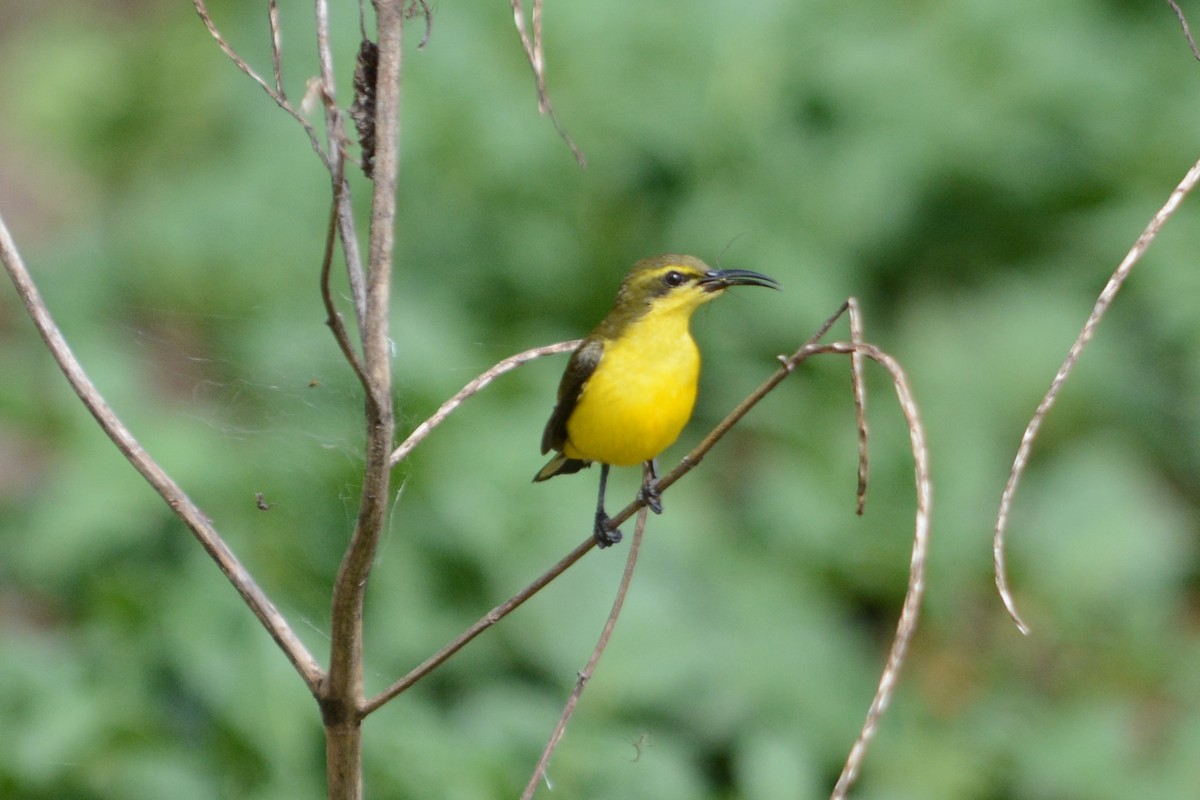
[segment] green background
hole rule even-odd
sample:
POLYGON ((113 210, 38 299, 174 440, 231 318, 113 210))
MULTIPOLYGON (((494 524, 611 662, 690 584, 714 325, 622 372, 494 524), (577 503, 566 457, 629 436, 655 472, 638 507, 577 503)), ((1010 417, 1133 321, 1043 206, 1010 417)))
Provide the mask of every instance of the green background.
MULTIPOLYGON (((785 291, 736 290, 694 320, 706 361, 696 418, 663 462, 669 466, 849 295, 861 299, 868 337, 905 364, 927 426, 936 492, 928 591, 914 648, 855 797, 940 799, 1191 797, 1200 783, 1200 413, 1199 214, 1189 200, 1140 265, 1048 420, 1014 510, 1010 556, 1014 587, 1035 634, 1024 639, 1005 616, 992 587, 990 534, 1001 490, 1023 428, 1110 272, 1200 152, 1200 73, 1168 5, 1109 0, 916 2, 546 3, 545 38, 550 89, 563 123, 590 158, 582 171, 536 108, 534 86, 506 2, 436 2, 430 43, 419 52, 420 21, 408 32, 393 330, 399 426, 407 432, 472 377, 511 352, 582 335, 603 314, 624 271, 641 256, 678 251, 776 276, 785 291)), ((0 8, 0 208, 74 351, 135 434, 199 503, 314 652, 325 659, 329 588, 354 518, 362 446, 361 395, 324 324, 317 284, 329 185, 300 128, 219 53, 188 3, 7 1, 0 8)), ((802 798, 827 796, 869 703, 904 592, 914 505, 907 435, 883 371, 871 369, 872 481, 866 517, 853 516, 855 441, 845 359, 826 356, 796 372, 665 499, 666 514, 652 520, 624 616, 549 770, 556 796, 586 798, 802 798)), ((16 798, 297 798, 323 795, 323 741, 316 708, 296 675, 189 535, 107 441, 67 388, 10 289, 0 293, 0 796, 16 798)), ((382 689, 586 537, 596 472, 534 485, 539 439, 564 358, 527 365, 474 398, 397 470, 393 514, 367 599, 367 684, 382 689)), ((365 725, 367 796, 460 799, 517 797, 604 622, 624 561, 624 547, 593 554, 365 725)), ((211 8, 236 48, 268 73, 265 4, 221 2, 211 8)), ((286 87, 297 102, 313 69, 309 4, 283 3, 286 87)), ((348 102, 357 31, 354 2, 334 6, 340 98, 348 102)), ((631 469, 614 476, 614 497, 635 490, 631 469)), ((361 221, 370 188, 355 176, 361 221)))

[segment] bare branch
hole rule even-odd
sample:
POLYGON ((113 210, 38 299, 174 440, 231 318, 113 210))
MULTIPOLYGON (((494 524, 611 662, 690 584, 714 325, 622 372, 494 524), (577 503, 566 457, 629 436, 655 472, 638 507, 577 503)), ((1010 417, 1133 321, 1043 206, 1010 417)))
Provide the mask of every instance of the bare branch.
MULTIPOLYGON (((327 135, 330 143, 330 152, 325 165, 341 187, 334 192, 341 195, 338 210, 339 237, 342 243, 353 308, 359 330, 364 331, 366 311, 365 275, 358 247, 358 236, 353 211, 350 188, 345 176, 344 162, 346 158, 342 113, 336 102, 336 87, 333 68, 333 55, 330 34, 328 0, 316 0, 315 7, 317 48, 321 90, 327 135)), ((360 6, 360 27, 364 26, 362 10, 360 6)))
POLYGON ((533 19, 534 27, 534 36, 530 37, 525 18, 525 13, 521 4, 521 0, 511 0, 515 25, 519 36, 526 53, 527 59, 534 73, 538 92, 538 101, 539 113, 544 114, 548 113, 548 94, 545 89, 544 56, 541 47, 540 25, 541 17, 540 8, 541 0, 535 0, 533 19))
POLYGON ((426 437, 466 400, 483 389, 496 378, 542 356, 572 351, 579 346, 581 340, 573 340, 531 349, 504 359, 468 383, 457 393, 442 404, 436 412, 418 426, 391 454, 390 462, 393 467, 401 462, 426 437))
POLYGON ((309 689, 315 694, 324 676, 321 668, 275 607, 221 538, 207 517, 144 449, 100 394, 70 349, 48 310, 19 253, 4 220, 0 216, 0 257, 23 303, 56 362, 75 392, 105 432, 131 464, 147 481, 189 529, 212 558, 294 666, 309 689))
POLYGON ((527 784, 520 800, 531 800, 544 776, 551 758, 563 736, 567 725, 585 688, 606 648, 626 598, 639 555, 648 514, 644 507, 639 513, 624 571, 611 610, 597 642, 585 667, 578 675, 575 686, 527 784))
POLYGON ((321 295, 327 314, 326 324, 330 327, 342 353, 366 391, 370 388, 366 374, 350 340, 342 319, 335 305, 330 286, 330 280, 334 247, 337 236, 337 226, 343 191, 346 186, 342 172, 345 163, 343 158, 338 158, 337 163, 338 174, 333 179, 334 198, 332 203, 320 278, 321 295))
MULTIPOLYGON (((314 126, 296 109, 291 105, 282 92, 275 89, 268 83, 236 52, 219 31, 212 19, 204 0, 193 0, 194 6, 202 21, 217 44, 242 72, 259 84, 277 105, 300 123, 305 130, 313 148, 327 168, 332 172, 331 155, 322 147, 314 126)), ((275 37, 277 31, 273 30, 273 45, 277 43, 275 37)))
POLYGON ((544 52, 542 46, 542 0, 533 0, 532 23, 533 33, 531 38, 525 19, 525 14, 520 0, 511 0, 515 26, 535 77, 539 112, 544 116, 548 116, 561 139, 566 143, 580 167, 587 167, 586 157, 561 123, 550 99, 546 81, 544 52))
POLYGON ((926 441, 917 406, 903 370, 893 358, 869 344, 854 341, 848 346, 833 343, 821 349, 830 352, 841 352, 846 348, 877 361, 891 374, 899 403, 909 428, 914 467, 916 502, 913 543, 908 584, 897 628, 885 666, 859 735, 848 756, 838 781, 831 796, 831 800, 843 800, 860 771, 867 749, 882 716, 889 704, 910 643, 916 629, 925 582, 925 568, 932 509, 932 484, 929 471, 926 441))
MULTIPOLYGON (((859 451, 858 484, 856 495, 856 513, 861 516, 865 512, 866 495, 868 483, 868 429, 866 419, 866 396, 863 378, 863 354, 856 349, 851 355, 851 377, 855 404, 859 451)), ((851 340, 856 345, 864 342, 862 320, 856 298, 850 297, 847 301, 851 340)))
POLYGON ((433 16, 432 9, 426 0, 408 0, 408 6, 406 12, 406 18, 410 18, 420 15, 425 23, 425 30, 421 40, 417 45, 417 49, 423 49, 430 40, 432 33, 432 26, 433 16))
POLYGON ((1042 423, 1057 399, 1068 377, 1086 346, 1092 338, 1102 318, 1127 278, 1162 228, 1200 179, 1200 161, 1196 161, 1159 210, 1151 219, 1104 287, 1083 327, 1034 413, 1024 432, 1008 479, 1001 498, 994 530, 993 548, 995 579, 998 592, 1010 616, 1021 632, 1027 635, 1031 630, 1019 614, 1008 584, 1005 556, 1005 538, 1010 508, 1019 482, 1026 468, 1032 447, 1042 423))
POLYGON ((275 91, 279 97, 286 97, 282 77, 282 41, 278 5, 277 0, 268 0, 268 17, 271 36, 271 54, 275 85, 275 91))
POLYGON ((394 251, 400 117, 399 100, 402 68, 403 0, 375 0, 379 54, 376 90, 376 152, 366 282, 366 302, 362 325, 362 364, 366 379, 366 445, 358 519, 334 583, 331 616, 331 653, 328 677, 322 688, 321 704, 325 724, 327 776, 330 797, 340 800, 358 800, 362 794, 361 708, 363 701, 363 609, 368 579, 387 519, 391 454, 395 427, 393 408, 389 321, 392 266, 394 251))
POLYGON ((1175 0, 1166 0, 1176 15, 1189 46, 1194 57, 1200 61, 1200 51, 1192 34, 1186 18, 1181 8, 1175 0))
MULTIPOLYGON (((216 43, 243 73, 259 84, 275 103, 303 126, 313 148, 332 177, 344 174, 341 163, 345 158, 341 112, 336 103, 332 50, 329 33, 328 0, 315 0, 318 61, 320 66, 320 95, 324 110, 328 148, 322 145, 315 127, 286 97, 282 77, 282 43, 277 0, 269 0, 268 8, 274 87, 261 77, 231 46, 216 26, 204 0, 193 0, 195 9, 216 43)), ((365 283, 350 195, 350 189, 343 176, 338 209, 339 237, 342 243, 353 304, 360 331, 365 313, 365 283)))
POLYGON ((492 609, 464 632, 397 681, 364 704, 360 713, 364 717, 376 710, 426 676, 484 631, 502 619, 568 569, 595 546, 595 539, 590 536, 552 567, 515 595, 492 609))

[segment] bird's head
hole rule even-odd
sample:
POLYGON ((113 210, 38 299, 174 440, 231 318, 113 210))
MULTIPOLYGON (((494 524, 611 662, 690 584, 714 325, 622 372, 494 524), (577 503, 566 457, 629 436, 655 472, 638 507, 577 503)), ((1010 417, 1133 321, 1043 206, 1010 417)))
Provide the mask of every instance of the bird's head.
POLYGON ((748 270, 714 270, 699 259, 691 256, 670 254, 658 256, 639 261, 625 278, 619 291, 615 310, 622 316, 635 318, 653 309, 657 313, 680 312, 690 314, 694 309, 718 296, 727 288, 738 285, 758 286, 779 289, 778 283, 766 275, 748 270))

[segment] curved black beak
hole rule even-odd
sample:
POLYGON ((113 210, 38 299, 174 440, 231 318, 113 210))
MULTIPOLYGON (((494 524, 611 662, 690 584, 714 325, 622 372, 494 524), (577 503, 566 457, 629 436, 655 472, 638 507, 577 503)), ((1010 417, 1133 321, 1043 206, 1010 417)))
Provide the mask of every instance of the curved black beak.
POLYGON ((732 269, 730 270, 713 270, 706 273, 699 281, 699 285, 711 292, 719 291, 731 286, 740 285, 757 286, 775 289, 780 289, 778 282, 763 274, 748 270, 732 269))

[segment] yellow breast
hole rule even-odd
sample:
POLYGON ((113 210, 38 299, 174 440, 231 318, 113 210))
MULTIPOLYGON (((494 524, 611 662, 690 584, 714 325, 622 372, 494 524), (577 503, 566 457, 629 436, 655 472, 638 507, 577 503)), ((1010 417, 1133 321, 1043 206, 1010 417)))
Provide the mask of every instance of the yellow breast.
POLYGON ((650 313, 630 325, 615 339, 607 342, 599 365, 584 386, 576 406, 567 423, 567 440, 562 451, 569 457, 622 466, 632 466, 654 458, 675 441, 690 418, 694 406, 700 363, 698 349, 688 330, 687 315, 650 313))

